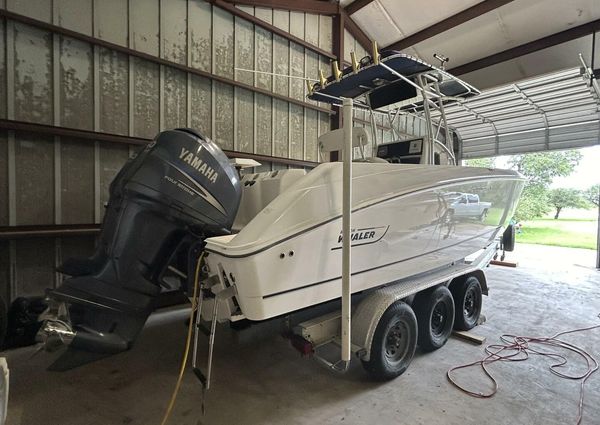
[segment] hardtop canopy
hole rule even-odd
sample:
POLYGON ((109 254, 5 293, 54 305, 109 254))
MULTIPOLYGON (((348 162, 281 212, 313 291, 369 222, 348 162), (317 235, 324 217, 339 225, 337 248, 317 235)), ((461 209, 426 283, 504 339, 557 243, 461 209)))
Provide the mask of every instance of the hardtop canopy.
MULTIPOLYGON (((479 94, 478 90, 469 84, 455 77, 443 70, 407 54, 395 51, 382 52, 377 61, 373 61, 372 57, 366 56, 357 64, 349 66, 340 71, 337 78, 333 75, 313 85, 308 96, 312 100, 329 103, 337 103, 342 98, 357 98, 365 95, 367 104, 370 108, 375 109, 417 97, 418 88, 424 86, 417 81, 420 74, 429 79, 436 79, 439 84, 440 97, 455 98, 459 97, 464 98, 479 94)), ((414 108, 415 104, 411 104, 410 108, 414 108)))

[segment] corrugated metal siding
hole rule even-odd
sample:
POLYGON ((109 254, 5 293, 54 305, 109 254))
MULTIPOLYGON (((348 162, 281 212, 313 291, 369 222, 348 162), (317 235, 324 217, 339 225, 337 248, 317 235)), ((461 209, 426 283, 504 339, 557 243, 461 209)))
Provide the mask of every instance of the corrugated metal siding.
POLYGON ((7 79, 6 70, 6 28, 5 30, 6 24, 4 19, 0 19, 0 117, 6 117, 7 111, 6 112, 7 104, 7 84, 6 77, 7 79))
POLYGON ((351 57, 350 52, 355 52, 357 61, 360 61, 361 59, 369 54, 357 40, 346 30, 344 32, 344 60, 347 62, 351 62, 351 57))
MULTIPOLYGON (((190 126, 213 138, 222 148, 317 161, 317 136, 329 130, 330 122, 328 114, 206 78, 164 65, 3 18, 0 22, 0 118, 139 137, 151 138, 162 128, 190 126)), ((329 71, 328 59, 203 1, 185 0, 0 0, 1 8, 157 57, 229 78, 300 100, 305 101, 306 85, 301 81, 235 71, 233 66, 316 78, 319 68, 329 71)), ((0 225, 100 223, 110 181, 136 147, 119 144, 72 139, 15 131, 0 131, 0 225)), ((55 286, 61 279, 52 269, 69 255, 89 255, 93 250, 93 237, 75 238, 44 238, 0 242, 0 295, 12 298, 18 295, 40 294, 45 287, 55 286)), ((332 49, 332 17, 262 8, 239 8, 327 51, 332 49)), ((280 165, 264 164, 263 169, 277 169, 280 165)))
POLYGON ((54 140, 50 137, 43 137, 38 134, 19 132, 15 132, 14 154, 15 170, 15 190, 16 194, 15 213, 15 225, 49 224, 54 222, 55 191, 54 172, 54 140))
POLYGON ((0 226, 5 226, 9 224, 8 215, 9 215, 8 206, 8 150, 7 135, 5 131, 0 131, 0 226))

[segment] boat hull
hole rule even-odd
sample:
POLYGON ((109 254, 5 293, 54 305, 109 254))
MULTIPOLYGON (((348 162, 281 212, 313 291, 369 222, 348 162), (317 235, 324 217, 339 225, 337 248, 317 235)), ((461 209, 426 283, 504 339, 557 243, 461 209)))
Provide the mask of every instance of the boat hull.
MULTIPOLYGON (((358 199, 352 213, 352 293, 359 292, 452 264, 492 243, 512 214, 522 186, 521 179, 512 175, 461 178, 459 182, 448 180, 422 188, 382 198, 363 205, 358 199), (486 213, 472 216, 454 213, 457 199, 464 193, 475 194, 490 204, 486 213)), ((212 274, 221 268, 230 284, 235 284, 237 292, 236 299, 244 316, 252 320, 262 320, 341 297, 341 264, 342 260, 341 219, 340 215, 323 220, 264 246, 241 250, 234 249, 236 237, 207 239, 207 264, 212 274)))

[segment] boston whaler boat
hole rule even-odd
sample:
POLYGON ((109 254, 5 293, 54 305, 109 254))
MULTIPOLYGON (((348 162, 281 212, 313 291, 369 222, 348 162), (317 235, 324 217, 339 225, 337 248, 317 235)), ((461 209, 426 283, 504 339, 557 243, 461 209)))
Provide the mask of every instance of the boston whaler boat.
POLYGON ((514 210, 524 183, 521 175, 512 171, 456 166, 461 142, 445 120, 444 105, 478 94, 476 89, 442 70, 400 52, 379 53, 375 45, 372 54, 340 71, 334 61, 332 76, 308 87, 310 99, 342 106, 344 127, 319 137, 320 152, 342 151, 345 161, 319 164, 314 170, 284 170, 239 176, 215 144, 190 129, 164 131, 136 158, 130 161, 113 181, 98 250, 91 259, 67 261, 61 271, 72 276, 49 295, 50 304, 41 333, 48 346, 65 344, 70 347, 54 366, 59 370, 129 349, 153 308, 153 301, 165 282, 177 277, 190 297, 195 284, 198 290, 193 369, 208 389, 217 322, 260 321, 334 303, 328 313, 294 325, 292 343, 337 371, 347 370, 352 353, 361 359, 368 373, 379 379, 393 378, 407 369, 418 343, 426 351, 443 346, 453 328, 466 330, 476 326, 487 285, 483 270, 502 244, 510 250, 514 233, 503 231, 514 210), (417 111, 426 124, 426 136, 378 145, 374 114, 385 113, 393 129, 397 116, 417 111), (210 322, 208 366, 206 376, 196 365, 201 319, 210 322), (363 128, 353 127, 353 112, 357 107, 371 112, 371 135, 363 128), (338 361, 325 360, 318 350, 331 342, 342 348, 338 361), (200 279, 194 279, 197 261, 203 265, 200 279), (372 144, 373 158, 364 154, 372 144))

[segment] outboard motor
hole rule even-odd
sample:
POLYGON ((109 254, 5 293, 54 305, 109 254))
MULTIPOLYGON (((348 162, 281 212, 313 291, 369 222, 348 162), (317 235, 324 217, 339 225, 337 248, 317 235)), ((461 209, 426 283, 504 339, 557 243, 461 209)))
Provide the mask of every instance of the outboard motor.
POLYGON ((92 257, 85 259, 68 259, 58 270, 70 276, 59 288, 48 292, 49 309, 39 318, 45 321, 40 333, 48 349, 61 345, 68 345, 68 349, 50 368, 57 370, 63 370, 129 349, 153 309, 153 300, 160 292, 164 277, 173 266, 182 275, 193 276, 193 269, 206 237, 229 234, 241 199, 241 187, 237 172, 223 152, 211 141, 191 129, 176 129, 162 132, 135 158, 126 163, 110 185, 110 195, 96 251, 92 257))

